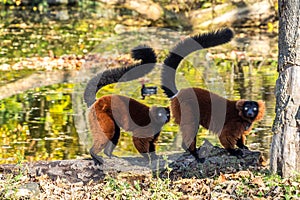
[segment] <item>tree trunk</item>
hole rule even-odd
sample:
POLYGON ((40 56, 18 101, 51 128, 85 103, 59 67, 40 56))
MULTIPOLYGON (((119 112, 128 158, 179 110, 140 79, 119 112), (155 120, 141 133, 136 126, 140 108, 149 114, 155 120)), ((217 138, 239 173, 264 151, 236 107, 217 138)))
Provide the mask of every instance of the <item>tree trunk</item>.
POLYGON ((276 115, 273 127, 274 136, 272 140, 271 151, 270 168, 272 172, 277 173, 284 177, 290 177, 295 175, 300 172, 300 0, 279 0, 279 47, 278 68, 279 76, 276 83, 276 115))

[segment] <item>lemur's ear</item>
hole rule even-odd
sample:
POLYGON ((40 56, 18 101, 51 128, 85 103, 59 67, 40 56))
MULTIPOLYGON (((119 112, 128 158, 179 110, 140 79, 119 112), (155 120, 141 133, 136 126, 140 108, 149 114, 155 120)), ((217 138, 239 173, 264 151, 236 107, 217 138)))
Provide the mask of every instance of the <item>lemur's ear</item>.
POLYGON ((261 100, 259 100, 258 102, 257 100, 258 106, 258 113, 255 119, 255 121, 258 121, 262 119, 264 115, 265 111, 265 102, 261 100))
POLYGON ((170 107, 165 107, 166 112, 169 114, 170 114, 171 110, 170 111, 170 107))
POLYGON ((159 107, 155 106, 151 106, 149 109, 149 114, 152 119, 157 119, 158 115, 157 117, 159 111, 159 107))
POLYGON ((150 114, 154 113, 158 113, 157 112, 158 107, 156 106, 151 106, 149 109, 150 114))
POLYGON ((241 117, 243 117, 243 113, 242 110, 243 112, 243 107, 246 100, 244 99, 240 99, 242 100, 238 100, 236 103, 236 109, 238 110, 240 118, 241 117))

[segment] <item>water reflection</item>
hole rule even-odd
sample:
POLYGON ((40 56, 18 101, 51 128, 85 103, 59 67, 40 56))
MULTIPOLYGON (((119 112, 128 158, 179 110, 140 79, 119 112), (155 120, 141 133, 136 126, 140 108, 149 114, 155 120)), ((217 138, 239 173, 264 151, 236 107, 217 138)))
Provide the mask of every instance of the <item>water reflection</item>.
POLYGON ((108 36, 113 30, 114 21, 112 19, 118 14, 118 10, 113 10, 102 7, 95 4, 91 5, 87 3, 79 7, 62 7, 48 8, 45 10, 34 9, 34 7, 17 7, 13 9, 9 7, 0 7, 1 12, 0 19, 1 30, 0 35, 1 44, 0 59, 0 64, 5 63, 11 63, 26 57, 43 56, 48 56, 50 50, 56 56, 60 56, 66 54, 72 54, 81 55, 92 50, 92 48, 104 38, 108 36))
MULTIPOLYGON (((2 9, 0 18, 1 26, 0 38, 1 42, 0 63, 14 63, 24 57, 49 56, 49 49, 56 56, 67 54, 82 55, 93 50, 99 53, 119 54, 128 53, 131 48, 144 42, 152 46, 157 50, 168 49, 176 43, 180 37, 179 32, 162 32, 152 28, 148 33, 140 31, 116 35, 98 45, 102 41, 111 34, 116 21, 110 20, 118 14, 104 8, 87 6, 77 8, 77 10, 54 10, 37 11, 17 9, 13 10, 2 9)), ((82 100, 82 94, 84 86, 77 82, 73 84, 53 84, 66 81, 66 80, 52 82, 50 86, 35 88, 0 101, 0 163, 15 163, 24 157, 27 161, 46 160, 69 159, 86 156, 91 144, 91 140, 86 120, 86 108, 82 100)), ((200 52, 190 56, 178 71, 177 76, 178 88, 194 86, 205 88, 230 99, 237 99, 244 98, 256 100, 261 99, 266 101, 267 110, 264 120, 255 124, 253 133, 248 138, 248 144, 251 149, 263 151, 268 157, 271 138, 271 126, 273 121, 275 104, 274 91, 276 76, 276 66, 270 61, 248 65, 239 65, 234 61, 221 59, 223 60, 206 61, 206 52, 200 52)), ((143 101, 140 96, 141 83, 137 80, 129 83, 124 83, 105 87, 99 95, 115 93, 125 95, 136 99, 148 105, 170 105, 168 100, 159 89, 157 96, 146 97, 143 101)), ((178 132, 178 126, 171 122, 164 127, 158 142, 158 152, 182 150, 181 145, 181 136, 178 132)), ((131 134, 123 132, 114 154, 120 156, 137 154, 131 140, 131 134)), ((205 138, 218 145, 219 141, 216 136, 208 134, 206 130, 201 128, 198 135, 198 145, 205 138)), ((149 80, 148 85, 159 85, 159 69, 147 76, 149 80)), ((9 79, 3 83, 1 76, 1 86, 15 79, 9 79)), ((31 71, 23 74, 28 76, 36 72, 31 71)), ((16 71, 14 76, 19 77, 21 71, 16 71)), ((33 76, 36 83, 37 75, 33 76)), ((29 88, 34 87, 31 83, 29 88)), ((42 80, 44 76, 40 76, 42 80)))
MULTIPOLYGON (((37 88, 1 101, 0 120, 1 126, 0 163, 6 163, 15 162, 18 160, 17 156, 23 157, 29 161, 37 160, 66 159, 71 159, 80 156, 87 156, 91 143, 91 138, 86 123, 85 113, 86 109, 82 99, 82 88, 72 84, 58 84, 41 88, 37 88)), ((255 71, 255 75, 245 72, 243 76, 232 75, 232 71, 230 68, 225 69, 219 66, 211 65, 211 69, 207 70, 190 66, 179 67, 178 78, 182 80, 178 83, 179 87, 185 87, 189 85, 206 88, 209 87, 212 91, 225 96, 231 99, 237 99, 241 97, 249 99, 262 99, 266 101, 267 110, 264 120, 254 125, 253 133, 247 139, 250 149, 263 151, 267 158, 271 139, 271 126, 274 115, 273 113, 275 104, 273 92, 276 78, 274 73, 267 70, 255 71), (220 92, 220 88, 214 87, 223 84, 224 91, 220 92), (230 76, 234 76, 233 80, 229 79, 230 76), (213 71, 219 74, 209 73, 213 71)), ((148 97, 142 100, 140 94, 141 83, 137 80, 129 83, 123 83, 106 86, 101 90, 99 95, 114 93, 126 95, 139 100, 139 101, 148 105, 168 105, 168 99, 163 95, 160 89, 157 95, 148 97)), ((181 135, 177 134, 178 130, 178 126, 171 122, 164 127, 158 142, 158 152, 174 151, 181 150, 181 135)), ((131 140, 131 134, 123 132, 119 143, 113 154, 121 156, 137 154, 131 140)), ((220 145, 217 137, 207 133, 206 129, 200 128, 198 136, 198 145, 205 139, 209 139, 213 144, 220 145)), ((147 85, 157 85, 159 80, 158 69, 147 76, 150 81, 147 85)))
POLYGON ((6 163, 8 158, 9 161, 17 162, 17 156, 19 155, 29 161, 33 160, 62 159, 68 159, 75 158, 82 150, 78 142, 78 138, 73 119, 71 99, 73 86, 69 84, 64 85, 55 85, 44 88, 39 88, 32 90, 26 92, 1 101, 1 106, 2 106, 0 119, 1 123, 1 158, 0 162, 6 163))

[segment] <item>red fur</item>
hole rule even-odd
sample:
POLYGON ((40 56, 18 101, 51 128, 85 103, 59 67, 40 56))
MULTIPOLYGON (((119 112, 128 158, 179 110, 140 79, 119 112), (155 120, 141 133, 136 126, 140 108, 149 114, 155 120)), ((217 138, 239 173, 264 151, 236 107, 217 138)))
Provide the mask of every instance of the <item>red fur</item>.
POLYGON ((261 100, 257 101, 257 102, 259 106, 259 110, 258 114, 255 119, 255 121, 259 121, 263 119, 265 111, 265 102, 261 100))
POLYGON ((196 135, 198 131, 199 124, 214 133, 218 134, 221 143, 227 151, 233 149, 240 138, 245 145, 245 136, 252 130, 252 122, 261 120, 265 111, 264 101, 258 101, 259 107, 259 112, 256 118, 252 120, 243 116, 241 110, 245 101, 245 100, 232 101, 219 96, 206 90, 199 88, 187 88, 179 91, 175 97, 171 99, 171 111, 176 123, 180 125, 180 129, 183 135, 183 147, 189 150, 194 156, 196 151, 196 135))
POLYGON ((109 156, 111 156, 113 150, 117 144, 120 136, 120 128, 133 133, 133 142, 138 151, 149 158, 155 157, 155 142, 163 125, 169 120, 169 109, 161 107, 149 107, 133 99, 124 96, 116 95, 109 95, 101 97, 96 102, 96 93, 104 86, 118 82, 125 82, 139 78, 150 72, 154 67, 157 60, 154 50, 150 47, 146 45, 140 45, 131 50, 132 59, 136 60, 140 60, 140 62, 129 66, 125 66, 118 68, 107 69, 95 75, 87 84, 83 96, 84 96, 84 100, 89 108, 89 113, 88 118, 94 142, 94 143, 90 151, 92 157, 99 165, 103 162, 100 156, 97 156, 97 153, 104 149, 104 153, 109 156), (153 152, 151 155, 148 153, 153 152))
MULTIPOLYGON (((155 151, 155 143, 162 127, 167 121, 162 122, 157 116, 158 109, 162 107, 149 107, 131 98, 118 95, 108 95, 100 98, 91 106, 88 117, 94 143, 90 151, 92 156, 96 158, 99 162, 103 162, 95 155, 98 153, 108 145, 109 141, 113 140, 115 134, 121 134, 115 131, 120 127, 127 131, 133 132, 133 142, 138 151, 142 154, 147 154, 155 151)), ((107 150, 110 157, 112 150, 107 150)), ((167 111, 169 109, 163 108, 167 111)))

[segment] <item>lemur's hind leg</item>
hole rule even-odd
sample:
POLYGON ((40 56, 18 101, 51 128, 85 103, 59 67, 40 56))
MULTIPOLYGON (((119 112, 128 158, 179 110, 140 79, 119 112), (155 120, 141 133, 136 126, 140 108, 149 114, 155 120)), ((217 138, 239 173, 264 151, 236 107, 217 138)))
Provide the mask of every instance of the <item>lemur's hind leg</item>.
POLYGON ((112 153, 118 143, 118 141, 120 137, 120 128, 115 122, 115 130, 113 138, 109 141, 108 142, 104 150, 105 155, 107 155, 109 157, 113 156, 112 153))
POLYGON ((94 146, 90 149, 89 153, 90 151, 90 154, 96 165, 102 165, 104 161, 103 160, 100 155, 99 157, 97 154, 97 153, 101 152, 96 149, 99 149, 94 147, 94 146))
POLYGON ((182 147, 192 155, 194 156, 197 161, 203 163, 205 159, 201 158, 200 160, 198 153, 197 154, 196 140, 196 136, 198 132, 200 115, 199 108, 197 100, 195 96, 191 95, 192 96, 187 99, 183 99, 183 100, 179 99, 180 105, 180 113, 179 115, 177 110, 177 116, 174 117, 176 117, 179 122, 180 120, 180 130, 182 134, 182 147), (178 119, 179 117, 180 119, 179 121, 178 119))
POLYGON ((149 152, 148 154, 150 155, 148 155, 151 161, 152 160, 156 160, 158 157, 156 153, 156 143, 160 134, 160 132, 159 132, 152 137, 154 138, 149 139, 149 152))
POLYGON ((136 137, 134 136, 132 137, 133 141, 135 147, 142 156, 149 161, 150 161, 150 153, 149 155, 150 149, 150 145, 152 138, 146 137, 142 138, 144 137, 136 137))
POLYGON ((195 131, 199 130, 198 129, 198 125, 196 125, 195 123, 194 128, 191 124, 185 127, 183 125, 181 128, 182 136, 183 134, 182 148, 189 152, 190 154, 194 156, 194 158, 198 161, 196 162, 204 163, 205 159, 206 158, 200 158, 197 152, 196 142, 196 138, 195 131))
POLYGON ((91 130, 93 137, 93 145, 91 149, 90 150, 90 154, 97 165, 98 164, 103 164, 103 160, 100 156, 96 155, 103 150, 107 146, 108 142, 114 138, 115 132, 115 124, 114 122, 109 115, 105 113, 100 112, 98 113, 97 114, 97 122, 93 124, 91 124, 91 130))

